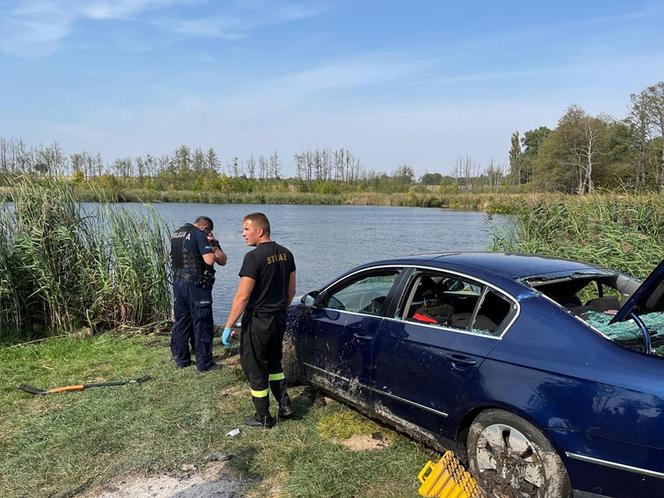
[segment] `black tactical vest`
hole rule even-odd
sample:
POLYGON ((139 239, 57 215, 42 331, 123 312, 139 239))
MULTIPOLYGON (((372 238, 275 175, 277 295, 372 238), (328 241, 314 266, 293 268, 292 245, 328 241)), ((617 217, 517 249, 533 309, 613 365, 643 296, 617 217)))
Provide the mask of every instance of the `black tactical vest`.
POLYGON ((199 229, 193 225, 188 223, 176 230, 171 239, 171 259, 173 274, 175 279, 184 278, 194 280, 199 287, 207 288, 211 288, 214 282, 214 268, 205 263, 201 254, 197 252, 190 251, 184 243, 190 236, 193 231, 199 229))

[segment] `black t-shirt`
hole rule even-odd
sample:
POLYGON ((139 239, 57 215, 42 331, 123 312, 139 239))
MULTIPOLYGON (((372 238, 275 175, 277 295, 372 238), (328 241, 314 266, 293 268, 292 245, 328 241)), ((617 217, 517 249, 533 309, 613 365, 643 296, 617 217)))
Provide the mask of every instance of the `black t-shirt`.
POLYGON ((240 277, 249 277, 255 280, 255 284, 247 306, 248 311, 253 310, 257 311, 268 312, 284 310, 288 305, 288 287, 290 274, 296 270, 294 258, 289 250, 273 241, 259 244, 256 248, 245 255, 239 274, 240 277))

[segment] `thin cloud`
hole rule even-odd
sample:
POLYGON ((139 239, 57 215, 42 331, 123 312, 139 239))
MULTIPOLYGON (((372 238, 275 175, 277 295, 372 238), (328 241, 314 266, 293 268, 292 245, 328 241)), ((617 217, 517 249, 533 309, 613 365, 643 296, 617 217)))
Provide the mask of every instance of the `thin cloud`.
POLYGON ((180 4, 189 4, 198 2, 198 0, 42 0, 18 0, 18 1, 0 3, 0 31, 3 35, 0 44, 0 49, 10 54, 27 57, 40 57, 50 55, 57 51, 61 41, 71 34, 76 22, 83 20, 102 21, 114 19, 128 19, 148 11, 165 9, 180 4))
POLYGON ((130 18, 135 15, 146 11, 155 10, 160 10, 177 4, 196 3, 200 3, 192 0, 99 0, 95 1, 81 1, 76 9, 82 16, 92 19, 98 20, 121 19, 130 18))
POLYGON ((323 91, 351 88, 364 87, 402 80, 416 74, 423 69, 423 64, 415 62, 398 61, 394 60, 376 61, 377 57, 372 56, 373 62, 366 60, 350 60, 327 63, 314 68, 281 76, 273 80, 268 86, 286 88, 296 92, 309 93, 315 93, 323 91))
POLYGON ((133 16, 147 11, 156 10, 161 10, 175 5, 200 3, 200 0, 99 0, 91 1, 81 0, 78 2, 74 3, 76 11, 81 15, 88 18, 97 20, 120 19, 127 19, 133 16))
POLYGON ((246 37, 249 32, 266 26, 288 23, 318 16, 328 11, 330 7, 327 2, 307 2, 279 1, 274 0, 270 1, 261 1, 237 3, 224 10, 220 10, 214 15, 191 19, 182 19, 162 18, 156 22, 157 26, 186 36, 232 39, 238 39, 246 37))
POLYGON ((21 2, 12 8, 0 7, 0 32, 4 32, 0 46, 4 51, 22 56, 35 56, 48 55, 54 52, 56 43, 68 34, 75 16, 70 11, 62 8, 56 1, 36 1, 32 2, 21 2))
POLYGON ((372 53, 362 57, 331 61, 299 71, 259 79, 251 83, 229 87, 222 93, 222 97, 210 98, 210 105, 218 106, 221 112, 249 116, 258 116, 316 105, 317 98, 323 95, 348 94, 355 95, 360 91, 405 83, 428 69, 427 62, 404 58, 393 55, 372 53))

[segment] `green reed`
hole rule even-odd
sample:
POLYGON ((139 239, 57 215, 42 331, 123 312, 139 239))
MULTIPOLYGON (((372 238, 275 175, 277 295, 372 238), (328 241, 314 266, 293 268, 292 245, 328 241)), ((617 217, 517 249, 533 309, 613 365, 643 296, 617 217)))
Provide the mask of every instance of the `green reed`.
POLYGON ((515 223, 512 227, 494 233, 493 249, 502 251, 543 254, 578 260, 621 270, 640 277, 645 277, 664 256, 664 196, 656 194, 638 196, 598 195, 579 197, 567 197, 563 200, 550 199, 544 200, 534 198, 524 203, 514 212, 515 223))
POLYGON ((134 189, 113 191, 78 187, 75 192, 78 199, 82 201, 102 202, 182 202, 224 204, 280 204, 303 205, 368 205, 443 208, 486 211, 492 213, 512 213, 528 198, 535 197, 542 199, 560 198, 561 195, 543 193, 533 194, 481 193, 445 193, 414 188, 409 193, 387 193, 371 191, 352 191, 332 193, 302 192, 296 190, 280 191, 229 192, 209 191, 192 191, 170 190, 159 191, 142 189, 134 189))
POLYGON ((98 329, 112 328, 122 324, 138 325, 167 317, 170 309, 170 298, 167 277, 166 227, 153 210, 142 216, 106 204, 92 214, 83 212, 71 185, 61 180, 38 180, 23 177, 12 189, 13 204, 0 204, 0 330, 17 332, 24 337, 57 331, 70 331, 82 326, 98 329))

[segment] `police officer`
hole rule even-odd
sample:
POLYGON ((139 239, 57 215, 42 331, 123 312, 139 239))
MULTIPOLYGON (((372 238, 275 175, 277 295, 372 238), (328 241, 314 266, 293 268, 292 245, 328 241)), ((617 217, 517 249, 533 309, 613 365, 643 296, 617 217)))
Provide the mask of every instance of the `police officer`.
POLYGON ((227 257, 212 234, 213 222, 209 217, 200 216, 192 223, 188 223, 178 229, 171 238, 171 256, 173 275, 173 286, 175 319, 171 336, 171 350, 176 366, 181 368, 191 366, 191 354, 189 348, 189 342, 192 337, 195 345, 196 365, 200 373, 216 367, 212 359, 213 321, 211 292, 214 282, 214 263, 225 266, 227 257))
POLYGON ((279 404, 278 415, 283 418, 292 415, 293 411, 286 389, 284 372, 281 365, 283 340, 286 324, 286 311, 295 294, 296 283, 295 264, 293 256, 289 250, 270 239, 270 223, 263 213, 251 213, 244 217, 242 233, 245 243, 256 248, 245 255, 239 275, 241 279, 222 336, 222 342, 228 346, 232 327, 238 318, 243 313, 240 343, 240 363, 250 384, 252 398, 256 411, 254 415, 246 418, 245 425, 270 428, 274 425, 274 420, 269 411, 269 388, 279 404))

